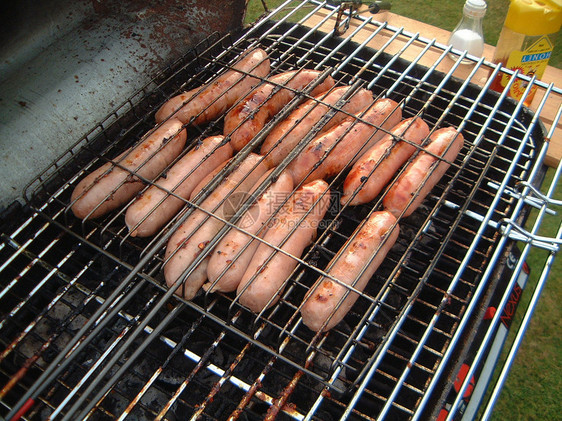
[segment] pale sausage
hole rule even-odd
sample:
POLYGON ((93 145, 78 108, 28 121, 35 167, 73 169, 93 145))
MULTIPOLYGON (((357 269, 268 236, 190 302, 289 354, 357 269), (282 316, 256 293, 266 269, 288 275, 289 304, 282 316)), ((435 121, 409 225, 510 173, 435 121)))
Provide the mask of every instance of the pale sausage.
POLYGON ((196 145, 167 171, 166 175, 158 179, 129 206, 125 215, 125 221, 130 231, 132 236, 144 237, 153 235, 163 226, 173 218, 186 203, 184 199, 188 199, 195 186, 218 166, 229 159, 233 152, 230 144, 224 142, 224 136, 212 136, 205 139, 196 145))
MULTIPOLYGON (((208 283, 202 287, 212 292, 217 291, 228 292, 235 291, 260 241, 251 238, 250 234, 262 237, 266 233, 269 219, 285 201, 293 189, 292 177, 284 171, 278 177, 244 214, 236 225, 222 239, 216 246, 210 259, 207 271, 208 283)), ((272 170, 269 170, 255 186, 259 186, 264 179, 269 176, 272 170)))
MULTIPOLYGON (((168 286, 172 286, 177 281, 224 225, 221 219, 228 220, 241 204, 236 198, 236 194, 246 194, 250 192, 256 182, 267 170, 262 157, 256 154, 249 154, 232 172, 225 177, 217 187, 201 204, 200 209, 196 209, 172 235, 168 241, 165 256, 164 275, 168 286), (211 217, 205 211, 212 212, 211 217)), ((209 257, 207 256, 183 282, 183 286, 177 290, 178 295, 183 292, 184 299, 192 299, 206 280, 207 265, 209 257)))
POLYGON ((170 119, 144 136, 137 146, 133 147, 91 173, 79 182, 71 196, 72 210, 75 216, 82 219, 87 218, 96 218, 124 204, 135 196, 146 185, 139 177, 151 180, 155 178, 180 154, 186 143, 186 131, 178 119, 170 119))
POLYGON ((278 300, 287 279, 298 263, 297 259, 301 257, 304 249, 312 243, 317 234, 317 230, 329 206, 330 198, 329 186, 324 180, 316 180, 303 186, 297 190, 275 218, 275 222, 268 230, 264 237, 264 242, 259 245, 237 289, 240 303, 258 313, 278 300), (283 252, 278 251, 270 246, 279 247, 283 252))
POLYGON ((360 292, 362 292, 370 279, 384 260, 388 252, 395 243, 399 233, 399 229, 396 218, 388 211, 373 212, 368 219, 348 241, 330 263, 326 273, 340 282, 337 282, 327 277, 320 277, 304 299, 304 303, 300 311, 305 325, 315 331, 325 331, 329 330, 339 323, 345 316, 359 297, 358 293, 351 290, 349 286, 360 292), (360 272, 365 269, 361 277, 360 272))
POLYGON ((230 161, 225 161, 214 169, 212 172, 207 175, 195 186, 190 195, 189 200, 193 201, 198 194, 203 190, 204 190, 209 183, 230 161))

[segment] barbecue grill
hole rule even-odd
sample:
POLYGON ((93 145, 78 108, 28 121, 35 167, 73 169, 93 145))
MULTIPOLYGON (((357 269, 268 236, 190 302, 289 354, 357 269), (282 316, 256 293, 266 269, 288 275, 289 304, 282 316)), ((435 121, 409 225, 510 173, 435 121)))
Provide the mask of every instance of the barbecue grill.
MULTIPOLYGON (((506 304, 524 287, 525 258, 532 246, 550 251, 534 295, 538 297, 559 245, 562 229, 551 238, 536 235, 543 219, 548 215, 560 166, 546 194, 538 193, 546 171, 543 162, 547 147, 562 114, 561 106, 548 132, 539 118, 548 99, 560 102, 561 89, 515 74, 512 82, 520 78, 544 93, 535 113, 518 102, 470 81, 477 71, 488 70, 492 77, 508 70, 375 20, 376 16, 342 14, 332 32, 319 29, 336 18, 340 9, 319 0, 284 4, 254 25, 225 35, 212 34, 164 69, 75 143, 27 185, 23 193, 25 204, 15 203, 3 213, 0 252, 2 292, 0 409, 6 419, 337 419, 459 419, 467 412, 468 391, 474 390, 472 405, 481 401, 472 380, 484 376, 487 357, 504 319, 506 304), (124 222, 125 207, 98 219, 77 220, 70 210, 70 194, 80 179, 127 148, 154 126, 154 113, 170 97, 208 82, 231 67, 245 50, 259 46, 270 55, 272 74, 293 69, 318 69, 322 79, 331 75, 338 85, 369 88, 376 97, 390 97, 401 105, 405 117, 420 116, 432 127, 454 126, 465 135, 465 147, 417 212, 402 220, 399 239, 344 321, 327 333, 316 334, 303 325, 298 312, 303 298, 332 258, 371 211, 380 207, 380 200, 354 207, 338 205, 346 170, 329 180, 334 199, 312 246, 308 247, 288 280, 279 302, 257 315, 240 304, 236 294, 202 293, 190 302, 177 297, 182 283, 168 289, 162 275, 166 242, 175 229, 212 190, 203 191, 157 235, 147 239, 131 237, 124 222), (454 76, 461 59, 445 74, 436 67, 452 53, 471 62, 473 70, 465 81, 454 76), (433 67, 423 67, 418 61, 430 50, 440 52, 433 67), (404 59, 401 54, 414 44, 423 46, 415 61, 404 59), (385 47, 375 50, 367 45, 373 38, 388 37, 385 47), (523 230, 532 208, 538 212, 530 230, 523 230), (358 41, 355 35, 363 28, 370 30, 370 39, 358 41), (401 53, 390 52, 398 39, 407 39, 401 53), (306 23, 321 12, 322 19, 312 27, 306 23), (490 306, 499 310, 484 321, 490 306)), ((256 151, 268 130, 307 97, 310 89, 298 94, 237 157, 256 151)), ((223 118, 199 127, 188 126, 188 149, 206 136, 221 133, 223 118)), ((484 411, 489 415, 516 352, 522 329, 484 411)), ((221 233, 232 228, 240 209, 221 233)), ((201 256, 212 251, 210 243, 201 256)))

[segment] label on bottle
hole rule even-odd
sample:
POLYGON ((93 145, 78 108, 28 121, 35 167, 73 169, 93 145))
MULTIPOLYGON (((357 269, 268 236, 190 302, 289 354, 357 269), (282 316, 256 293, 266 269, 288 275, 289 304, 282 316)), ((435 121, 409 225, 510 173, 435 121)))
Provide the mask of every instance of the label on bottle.
MULTIPOLYGON (((510 53, 506 65, 506 67, 512 70, 517 70, 521 73, 531 77, 534 75, 540 79, 544 73, 553 50, 553 45, 548 36, 544 35, 524 51, 520 51, 516 50, 510 53)), ((518 79, 513 84, 509 92, 510 96, 518 100, 522 97, 528 84, 526 81, 518 79)), ((510 76, 503 74, 501 81, 502 88, 509 83, 510 76)), ((533 90, 537 90, 535 86, 533 90)))

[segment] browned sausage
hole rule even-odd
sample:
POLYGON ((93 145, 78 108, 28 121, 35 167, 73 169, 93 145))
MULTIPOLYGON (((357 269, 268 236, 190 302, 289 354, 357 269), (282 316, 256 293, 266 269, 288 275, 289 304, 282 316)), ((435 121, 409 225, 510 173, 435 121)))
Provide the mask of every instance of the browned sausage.
MULTIPOLYGON (((224 134, 229 136, 233 149, 239 151, 252 140, 255 136, 275 114, 279 112, 295 95, 295 91, 302 90, 319 76, 321 72, 313 70, 300 70, 286 72, 273 76, 268 80, 272 83, 262 83, 225 115, 224 134), (282 87, 276 90, 278 86, 282 87)), ((328 77, 312 90, 311 95, 316 95, 332 87, 335 83, 332 77, 328 77)))
POLYGON ((351 290, 350 286, 361 293, 396 241, 399 231, 396 219, 389 211, 373 212, 364 225, 360 227, 355 236, 350 238, 341 250, 330 263, 326 273, 340 282, 337 282, 327 277, 320 277, 305 297, 301 312, 304 324, 314 331, 325 331, 329 330, 339 323, 345 316, 359 297, 358 293, 351 290), (361 271, 366 267, 365 272, 360 276, 361 271))
MULTIPOLYGON (((328 93, 323 93, 306 101, 298 107, 284 120, 277 124, 265 139, 260 153, 265 156, 269 167, 277 166, 313 128, 330 109, 330 106, 334 106, 349 90, 349 85, 335 89, 328 93)), ((320 130, 325 131, 338 124, 350 114, 354 114, 366 108, 373 100, 372 92, 366 89, 358 89, 346 102, 341 108, 344 112, 337 112, 320 130)))
POLYGON ((186 143, 186 131, 178 119, 170 119, 154 130, 147 133, 141 140, 138 145, 121 154, 114 160, 105 164, 80 181, 74 190, 71 199, 73 212, 77 218, 96 218, 124 204, 135 196, 145 185, 136 175, 153 181, 180 153, 186 143))
POLYGON ((359 205, 371 201, 379 194, 400 168, 416 150, 415 144, 419 145, 429 135, 429 127, 420 117, 405 119, 392 129, 391 133, 386 135, 362 156, 355 164, 345 179, 341 204, 359 205))
POLYGON ((153 235, 163 226, 172 219, 183 206, 188 198, 192 191, 199 182, 219 165, 231 158, 233 152, 229 143, 224 143, 224 136, 212 136, 205 139, 199 144, 194 147, 168 170, 165 176, 160 178, 132 203, 127 210, 125 216, 125 221, 130 231, 132 236, 144 237, 153 235), (174 195, 167 192, 171 191, 174 195))
POLYGON ((463 136, 451 127, 436 130, 430 137, 430 143, 410 163, 385 195, 383 199, 383 207, 391 212, 397 217, 410 215, 416 209, 445 173, 460 151, 464 143, 463 136))
POLYGON ((270 70, 270 63, 266 52, 258 48, 249 52, 228 71, 203 87, 196 88, 176 96, 164 103, 155 116, 158 123, 172 116, 187 124, 195 117, 194 124, 202 124, 218 117, 222 114, 255 86, 260 83, 259 77, 266 77, 270 70), (249 76, 244 73, 248 73, 256 77, 249 76))
POLYGON ((240 302, 255 312, 259 312, 277 301, 282 291, 285 282, 298 263, 296 259, 301 257, 304 250, 316 237, 317 229, 329 206, 330 196, 327 182, 321 180, 316 180, 303 186, 297 190, 276 217, 274 222, 265 235, 264 242, 259 245, 237 289, 240 302), (285 253, 276 250, 270 246, 280 247, 285 253))
POLYGON ((373 145, 384 135, 385 131, 379 129, 389 130, 397 124, 402 119, 402 112, 395 101, 388 99, 381 99, 372 104, 361 116, 361 122, 351 117, 312 140, 302 152, 288 165, 287 170, 292 174, 295 185, 302 181, 306 182, 319 178, 326 179, 336 175, 347 166, 352 164, 358 157, 361 150, 365 150, 373 145))

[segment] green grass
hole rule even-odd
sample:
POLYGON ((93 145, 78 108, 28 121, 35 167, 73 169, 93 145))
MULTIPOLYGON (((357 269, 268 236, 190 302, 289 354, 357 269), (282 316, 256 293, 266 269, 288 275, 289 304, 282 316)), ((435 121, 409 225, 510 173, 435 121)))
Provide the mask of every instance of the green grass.
MULTIPOLYGON (((562 258, 558 257, 554 264, 523 342, 495 408, 493 416, 494 421, 530 420, 545 421, 562 419, 562 405, 558 394, 562 389, 562 305, 562 258)), ((392 4, 392 12, 418 20, 448 30, 453 30, 461 16, 464 0, 439 1, 435 0, 416 0, 402 1, 394 0, 392 4)), ((546 252, 533 248, 527 259, 531 269, 531 275, 513 324, 508 342, 510 344, 521 321, 523 311, 527 306, 533 289, 548 256, 546 252)), ((486 43, 496 45, 509 4, 509 0, 488 0, 488 8, 484 23, 484 32, 486 43)), ((555 236, 562 217, 555 215, 544 220, 540 234, 550 236, 555 236)), ((247 22, 251 22, 264 12, 260 0, 250 0, 248 5, 247 22)), ((560 38, 549 64, 562 69, 562 38, 560 38)), ((562 201, 562 182, 556 189, 554 197, 562 201)), ((272 8, 283 2, 280 0, 266 0, 267 5, 272 8)), ((554 171, 549 169, 545 185, 549 185, 554 171)))

